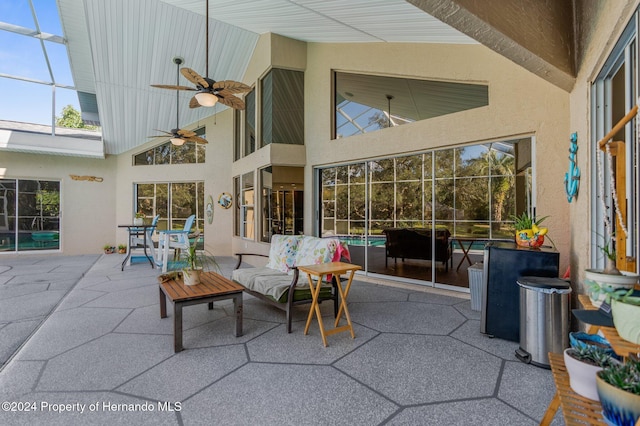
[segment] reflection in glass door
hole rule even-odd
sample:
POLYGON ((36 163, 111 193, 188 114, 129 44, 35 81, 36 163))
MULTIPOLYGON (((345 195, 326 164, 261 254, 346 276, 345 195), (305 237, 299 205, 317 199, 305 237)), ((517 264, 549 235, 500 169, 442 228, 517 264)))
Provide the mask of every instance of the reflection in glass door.
POLYGON ((468 287, 468 267, 482 260, 484 244, 487 240, 512 238, 513 232, 512 216, 526 210, 531 212, 529 176, 531 171, 531 139, 490 143, 324 168, 319 170, 320 194, 319 228, 321 236, 338 236, 349 244, 353 263, 360 264, 367 273, 399 277, 420 283, 436 283, 459 287, 468 287))

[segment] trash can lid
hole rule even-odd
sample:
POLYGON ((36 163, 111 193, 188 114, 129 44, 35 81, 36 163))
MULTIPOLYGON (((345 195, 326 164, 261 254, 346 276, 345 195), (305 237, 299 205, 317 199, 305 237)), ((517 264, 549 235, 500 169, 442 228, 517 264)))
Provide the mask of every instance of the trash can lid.
POLYGON ((517 279, 517 283, 522 286, 524 286, 536 289, 553 289, 566 290, 570 289, 570 282, 559 278, 549 277, 524 276, 517 279))

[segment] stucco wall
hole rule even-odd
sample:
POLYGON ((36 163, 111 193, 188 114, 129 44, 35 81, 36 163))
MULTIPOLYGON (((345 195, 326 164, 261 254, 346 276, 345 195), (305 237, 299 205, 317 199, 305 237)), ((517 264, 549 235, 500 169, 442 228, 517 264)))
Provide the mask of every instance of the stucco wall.
MULTIPOLYGON (((223 209, 216 203, 221 192, 233 193, 231 174, 231 164, 233 160, 233 110, 227 109, 216 116, 212 116, 181 128, 194 129, 201 126, 206 126, 206 138, 209 142, 206 147, 206 162, 202 164, 132 166, 132 156, 165 141, 155 140, 118 156, 116 181, 117 195, 115 214, 117 223, 131 223, 134 209, 133 183, 176 182, 205 181, 205 204, 207 196, 211 195, 214 201, 214 214, 212 224, 208 223, 205 216, 204 232, 206 249, 212 254, 222 256, 231 255, 231 241, 234 209, 223 209)), ((126 241, 126 231, 120 228, 117 239, 126 241)))
MULTIPOLYGON (((48 179, 61 181, 61 252, 66 255, 101 253, 105 244, 117 244, 115 232, 117 223, 114 214, 117 202, 116 181, 117 176, 116 159, 112 157, 102 160, 72 157, 2 152, 0 166, 0 178, 48 179), (70 179, 70 174, 84 176, 94 176, 103 178, 103 182, 96 182, 70 179)), ((20 254, 39 253, 35 252, 22 252, 20 254)), ((125 243, 126 238, 119 242, 125 243)))
POLYGON ((418 151, 435 148, 528 136, 535 136, 536 203, 538 215, 548 215, 549 234, 560 252, 561 273, 567 268, 570 241, 569 226, 569 207, 564 196, 563 181, 569 135, 569 97, 566 92, 527 71, 483 46, 476 45, 406 44, 381 43, 377 44, 309 44, 305 80, 305 131, 307 164, 305 178, 305 233, 311 233, 313 225, 312 211, 312 170, 315 166, 418 151), (459 82, 477 82, 489 85, 489 106, 447 115, 370 133, 337 140, 330 140, 331 126, 331 70, 401 76, 459 82))
POLYGON ((579 10, 581 32, 578 42, 581 47, 580 66, 575 86, 570 95, 570 132, 578 132, 578 164, 582 173, 578 198, 570 204, 571 220, 569 224, 572 240, 570 251, 572 278, 572 284, 578 291, 583 292, 584 269, 591 267, 591 252, 590 241, 592 237, 591 224, 593 201, 591 195, 594 189, 592 185, 593 177, 590 172, 592 166, 591 157, 592 148, 596 142, 591 131, 591 85, 638 5, 639 1, 631 1, 606 2, 606 7, 602 7, 604 2, 584 2, 579 10))

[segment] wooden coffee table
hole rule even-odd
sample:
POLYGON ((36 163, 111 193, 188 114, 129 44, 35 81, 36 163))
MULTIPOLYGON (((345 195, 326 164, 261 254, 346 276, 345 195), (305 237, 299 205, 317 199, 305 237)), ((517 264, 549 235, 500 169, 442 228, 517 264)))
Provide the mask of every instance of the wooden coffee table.
POLYGON ((184 285, 181 278, 160 282, 159 289, 161 318, 167 318, 166 301, 167 297, 174 305, 174 351, 179 352, 183 350, 182 341, 182 308, 186 306, 205 303, 209 303, 209 309, 213 309, 213 302, 228 299, 233 299, 236 322, 235 337, 242 336, 243 287, 236 283, 214 272, 203 272, 200 277, 201 283, 197 285, 189 286, 184 285))

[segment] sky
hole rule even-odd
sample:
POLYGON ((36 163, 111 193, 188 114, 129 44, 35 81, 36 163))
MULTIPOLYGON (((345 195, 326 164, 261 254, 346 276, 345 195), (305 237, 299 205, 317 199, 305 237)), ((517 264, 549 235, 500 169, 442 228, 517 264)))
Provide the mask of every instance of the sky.
MULTIPOLYGON (((52 125, 53 94, 52 85, 39 84, 1 77, 3 74, 52 83, 52 78, 47 67, 40 40, 33 37, 25 36, 6 31, 0 29, 0 120, 16 121, 52 125)), ((0 22, 36 30, 29 0, 0 0, 0 22)), ((51 66, 55 83, 73 87, 73 81, 69 65, 66 46, 61 44, 45 41, 44 43, 51 66)), ((32 0, 41 32, 62 36, 62 30, 55 0, 32 0)), ((60 116, 63 108, 70 104, 79 110, 79 104, 76 92, 70 89, 55 87, 55 115, 60 116)))

